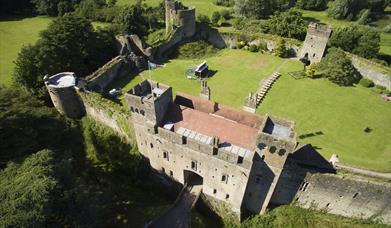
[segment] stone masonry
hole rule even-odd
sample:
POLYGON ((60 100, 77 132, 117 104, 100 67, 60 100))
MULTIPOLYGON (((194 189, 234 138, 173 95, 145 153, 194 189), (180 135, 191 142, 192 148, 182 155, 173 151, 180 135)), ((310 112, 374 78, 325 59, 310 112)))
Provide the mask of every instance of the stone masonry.
POLYGON ((299 55, 299 59, 307 57, 306 58, 312 63, 316 63, 320 62, 323 56, 326 49, 327 43, 332 31, 331 27, 327 25, 323 25, 316 23, 310 23, 308 28, 307 30, 307 34, 304 43, 299 55))

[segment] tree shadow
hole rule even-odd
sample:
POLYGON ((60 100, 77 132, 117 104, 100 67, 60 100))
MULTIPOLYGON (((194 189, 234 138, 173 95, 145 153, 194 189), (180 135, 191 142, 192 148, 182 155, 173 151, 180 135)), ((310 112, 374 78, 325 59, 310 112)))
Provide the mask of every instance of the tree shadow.
POLYGON ((312 137, 324 135, 325 134, 321 131, 315 131, 317 132, 313 132, 299 135, 299 139, 303 139, 312 137))

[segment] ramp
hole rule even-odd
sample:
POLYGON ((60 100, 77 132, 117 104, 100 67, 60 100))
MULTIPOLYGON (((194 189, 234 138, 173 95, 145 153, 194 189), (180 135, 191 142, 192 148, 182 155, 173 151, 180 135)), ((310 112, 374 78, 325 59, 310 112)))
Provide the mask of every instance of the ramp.
POLYGON ((185 228, 190 227, 191 217, 191 210, 194 206, 198 199, 202 191, 202 184, 195 184, 191 179, 183 188, 171 208, 165 212, 162 216, 155 220, 150 224, 145 227, 152 228, 185 228))

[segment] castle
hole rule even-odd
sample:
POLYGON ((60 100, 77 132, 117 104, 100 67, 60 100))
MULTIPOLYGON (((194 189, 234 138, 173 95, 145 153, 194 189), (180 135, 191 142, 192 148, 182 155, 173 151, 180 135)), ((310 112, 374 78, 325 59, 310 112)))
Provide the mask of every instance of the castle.
MULTIPOLYGON (((126 133, 133 128, 139 151, 148 161, 153 171, 167 183, 185 185, 191 179, 197 178, 202 185, 202 194, 212 207, 217 208, 221 205, 227 205, 238 218, 248 214, 264 213, 268 207, 296 202, 299 207, 324 209, 332 213, 347 216, 382 219, 385 223, 391 223, 391 187, 389 183, 352 175, 337 175, 334 167, 311 146, 297 141, 293 122, 269 115, 261 116, 254 114, 256 107, 248 111, 243 111, 211 101, 211 90, 205 81, 201 82, 200 98, 177 92, 174 99, 172 89, 167 85, 149 80, 142 81, 123 96, 129 108, 126 112, 119 112, 86 99, 95 91, 102 91, 113 81, 126 76, 135 71, 142 71, 146 56, 141 50, 142 44, 133 38, 130 42, 126 41, 126 48, 122 48, 121 55, 116 57, 84 80, 77 78, 71 71, 45 77, 44 81, 56 109, 65 116, 72 118, 81 118, 85 114, 129 139, 133 134, 126 133)), ((195 9, 188 9, 176 1, 166 0, 166 27, 168 34, 173 29, 180 32, 181 39, 195 35, 195 9)), ((315 53, 323 53, 331 30, 311 24, 301 55, 307 55, 311 62, 318 62, 322 56, 315 53), (326 39, 321 42, 312 42, 316 36, 326 39)), ((171 47, 164 44, 159 49, 171 47)), ((252 103, 257 103, 253 98, 252 103)))

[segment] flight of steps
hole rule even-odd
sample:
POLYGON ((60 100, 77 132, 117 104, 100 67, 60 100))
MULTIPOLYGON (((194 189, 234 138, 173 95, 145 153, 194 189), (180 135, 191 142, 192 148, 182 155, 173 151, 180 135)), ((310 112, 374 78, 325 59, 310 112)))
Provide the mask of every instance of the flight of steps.
POLYGON ((268 91, 269 91, 273 84, 281 75, 279 72, 274 72, 267 80, 263 81, 261 81, 261 85, 259 89, 258 90, 255 95, 256 97, 256 103, 258 107, 266 95, 268 91))

